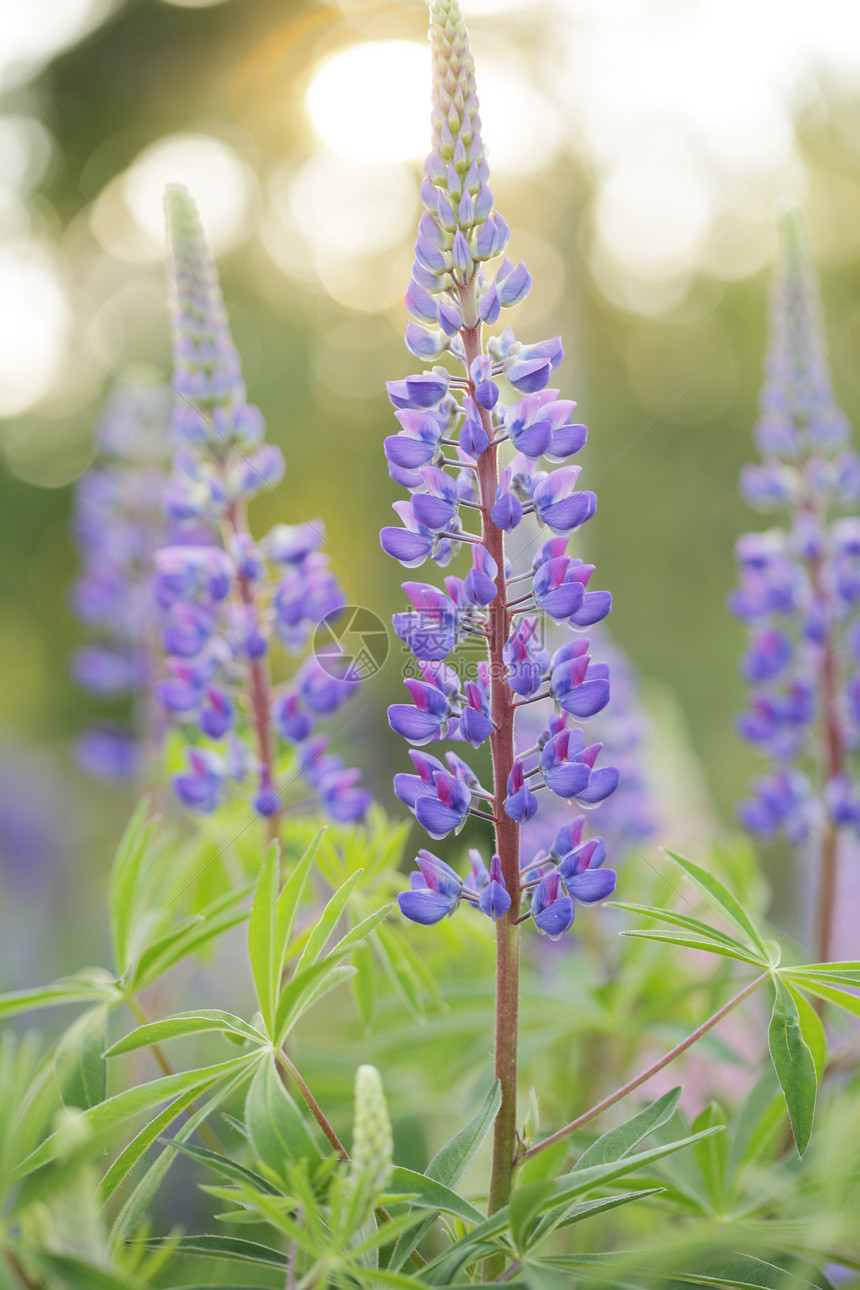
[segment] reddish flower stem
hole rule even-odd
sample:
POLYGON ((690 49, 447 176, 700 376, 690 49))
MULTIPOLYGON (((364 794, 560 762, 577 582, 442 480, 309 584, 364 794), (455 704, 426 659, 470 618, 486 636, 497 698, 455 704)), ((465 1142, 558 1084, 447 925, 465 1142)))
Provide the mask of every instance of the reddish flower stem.
MULTIPOLYGON (((829 593, 822 575, 822 559, 817 554, 807 562, 814 596, 824 606, 826 629, 818 671, 817 681, 821 711, 822 769, 825 783, 844 772, 845 750, 838 694, 838 662, 834 638, 835 623, 831 610, 829 593)), ((822 835, 816 899, 814 937, 814 954, 817 962, 829 962, 832 956, 832 939, 838 857, 839 828, 828 814, 822 835)), ((817 521, 814 498, 806 498, 804 509, 817 521)), ((817 1001, 818 1011, 823 1007, 823 1001, 817 1001)))
MULTIPOLYGON (((490 518, 498 484, 498 447, 492 444, 478 459, 478 479, 481 500, 482 542, 497 566, 497 594, 489 609, 490 714, 495 728, 491 736, 496 852, 499 856, 505 884, 512 901, 509 912, 496 921, 495 1073, 501 1085, 501 1106, 494 1125, 493 1155, 488 1204, 489 1215, 504 1206, 509 1200, 516 1147, 518 994, 519 990, 519 931, 515 921, 519 914, 519 825, 504 812, 508 779, 514 763, 514 705, 502 652, 509 635, 511 623, 506 591, 504 533, 490 518)), ((475 358, 482 354, 481 329, 479 325, 462 330, 467 372, 475 358)), ((489 411, 479 407, 480 420, 489 440, 495 435, 489 411)), ((469 380, 469 393, 474 397, 474 384, 469 380)))
MULTIPOLYGON (((262 790, 274 790, 274 758, 271 729, 270 696, 271 683, 268 657, 248 659, 248 693, 260 767, 260 785, 262 790)), ((230 532, 235 537, 248 530, 244 520, 244 515, 238 504, 234 502, 228 507, 226 517, 230 532)), ((244 606, 255 612, 256 608, 253 589, 249 580, 241 571, 237 571, 237 585, 240 598, 244 606)), ((283 811, 279 810, 267 818, 267 838, 270 843, 279 839, 283 811)))

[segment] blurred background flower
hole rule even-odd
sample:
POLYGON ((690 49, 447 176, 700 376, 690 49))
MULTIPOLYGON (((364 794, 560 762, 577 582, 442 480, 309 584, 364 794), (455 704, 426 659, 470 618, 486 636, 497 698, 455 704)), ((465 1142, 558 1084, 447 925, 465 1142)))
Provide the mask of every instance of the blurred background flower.
MULTIPOLYGON (((399 571, 380 551, 376 535, 399 491, 382 469, 382 440, 390 427, 383 379, 412 370, 399 340, 418 204, 416 176, 428 144, 429 65, 424 4, 347 0, 317 5, 254 0, 32 0, 0 9, 0 572, 0 726, 7 744, 49 755, 62 782, 72 782, 67 747, 89 719, 87 698, 74 688, 67 660, 81 638, 67 604, 76 564, 68 532, 73 488, 94 457, 93 426, 110 380, 168 375, 161 196, 165 182, 184 182, 195 194, 216 254, 247 384, 287 462, 291 514, 272 496, 256 501, 255 526, 326 516, 329 556, 350 600, 387 618, 399 604, 399 571), (383 126, 382 105, 395 96, 399 112, 383 126), (328 454, 337 454, 338 472, 319 469, 328 454)), ((594 432, 583 454, 583 487, 599 479, 600 509, 585 551, 615 595, 612 630, 643 679, 654 717, 657 780, 672 790, 658 841, 686 842, 712 813, 729 823, 756 762, 733 731, 744 688, 734 666, 744 633, 725 611, 735 535, 748 521, 734 485, 748 448, 764 354, 767 286, 778 202, 786 195, 802 205, 821 276, 836 399, 856 425, 860 407, 860 92, 860 46, 846 37, 856 18, 853 0, 786 6, 767 0, 472 0, 464 6, 481 72, 481 108, 496 197, 512 228, 511 256, 526 259, 538 286, 520 312, 523 340, 564 332, 581 418, 594 432)), ((383 713, 400 696, 404 655, 395 641, 387 666, 367 683, 339 745, 348 761, 361 761, 382 804, 397 809, 388 785, 399 750, 383 713)), ((103 870, 109 836, 125 806, 74 779, 82 807, 99 806, 87 831, 86 863, 103 870)))

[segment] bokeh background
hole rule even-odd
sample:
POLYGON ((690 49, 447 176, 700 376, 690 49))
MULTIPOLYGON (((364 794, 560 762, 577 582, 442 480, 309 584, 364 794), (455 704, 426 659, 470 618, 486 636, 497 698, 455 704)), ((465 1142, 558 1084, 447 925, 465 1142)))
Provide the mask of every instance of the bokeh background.
MULTIPOLYGON (((398 605, 399 570, 380 553, 377 534, 399 492, 388 478, 380 443, 393 424, 383 385, 415 367, 400 342, 428 114, 429 71, 424 4, 373 0, 0 0, 0 870, 0 973, 6 986, 79 965, 79 945, 101 940, 103 875, 132 796, 85 780, 69 752, 93 707, 70 679, 69 655, 81 636, 67 603, 77 559, 68 530, 74 486, 93 460, 93 427, 110 383, 119 376, 168 376, 161 198, 166 180, 186 182, 197 199, 220 265, 231 319, 250 391, 288 460, 281 496, 259 502, 255 525, 324 515, 332 559, 353 601, 386 616, 398 605)), ((854 0, 467 0, 496 202, 513 228, 511 255, 527 259, 536 284, 516 323, 522 340, 565 335, 564 387, 590 428, 582 482, 598 490, 599 512, 582 541, 616 600, 610 626, 641 675, 657 738, 651 763, 664 801, 664 841, 695 847, 696 833, 727 826, 756 762, 733 731, 743 694, 736 667, 743 634, 725 610, 737 534, 762 523, 737 498, 737 473, 749 455, 765 343, 768 276, 780 204, 801 203, 820 268, 837 400, 860 423, 860 17, 854 0)), ((362 764, 382 803, 395 812, 389 776, 404 754, 383 719, 386 704, 400 697, 398 652, 363 691, 339 751, 362 764)))

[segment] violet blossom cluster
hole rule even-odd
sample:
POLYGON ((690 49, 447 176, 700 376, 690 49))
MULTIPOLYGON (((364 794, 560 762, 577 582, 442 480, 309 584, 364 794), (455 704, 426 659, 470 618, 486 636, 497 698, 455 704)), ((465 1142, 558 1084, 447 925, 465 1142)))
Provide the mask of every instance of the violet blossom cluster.
POLYGON ((754 780, 752 797, 740 805, 740 821, 753 833, 767 837, 781 833, 795 843, 826 821, 860 830, 860 801, 848 759, 860 736, 860 518, 849 513, 860 501, 860 457, 850 444, 849 422, 835 404, 827 360, 816 274, 795 215, 783 221, 781 251, 773 288, 769 346, 755 439, 763 461, 743 469, 740 486, 745 499, 759 510, 787 512, 786 525, 743 535, 735 547, 740 581, 729 602, 733 611, 748 627, 748 644, 741 668, 751 687, 749 706, 738 722, 741 734, 771 761, 771 772, 754 780))
POLYGON ((166 673, 156 688, 162 705, 187 734, 186 769, 172 779, 175 791, 187 808, 211 813, 232 789, 249 794, 258 813, 276 820, 283 808, 283 792, 296 772, 312 788, 325 812, 345 823, 363 818, 371 795, 358 784, 359 771, 346 768, 316 729, 318 720, 336 714, 353 694, 359 681, 328 657, 324 669, 308 649, 316 625, 345 607, 345 597, 323 551, 324 533, 319 520, 292 526, 277 524, 259 541, 252 536, 246 521, 247 502, 263 489, 276 487, 284 472, 281 450, 266 442, 260 410, 248 402, 237 352, 233 345, 217 275, 193 201, 183 187, 172 184, 166 194, 169 252, 168 268, 174 361, 174 431, 179 442, 165 499, 170 523, 209 524, 219 537, 212 545, 167 545, 156 553, 156 593, 162 615, 166 673), (289 681, 272 686, 269 661, 274 649, 302 659, 289 681))
POLYGON ((112 390, 96 430, 97 464, 82 477, 75 490, 73 529, 83 564, 72 593, 73 609, 89 633, 89 640, 74 654, 73 673, 81 686, 104 701, 132 703, 129 723, 105 722, 86 731, 77 741, 77 758, 89 773, 105 778, 130 779, 140 773, 146 742, 158 740, 157 719, 149 699, 160 651, 152 579, 152 563, 155 550, 169 541, 178 543, 198 535, 165 519, 162 506, 170 458, 171 393, 166 386, 123 384, 112 390))
MULTIPOLYGON (((395 776, 394 790, 434 841, 460 831, 471 815, 491 820, 500 834, 525 823, 536 815, 540 791, 585 809, 604 801, 618 785, 618 770, 596 765, 601 749, 579 726, 605 708, 610 694, 608 666, 591 658, 586 631, 609 614, 611 595, 588 587, 595 568, 567 551, 569 536, 595 514, 596 495, 576 488, 581 467, 567 464, 586 442, 587 428, 573 419, 575 405, 548 384, 563 358, 561 338, 523 345, 508 326, 482 344, 482 332, 525 298, 532 284, 528 269, 504 256, 510 230, 495 208, 481 136, 472 53, 457 0, 434 0, 429 11, 433 70, 432 146, 420 192, 423 204, 407 303, 406 345, 415 356, 435 366, 387 385, 399 427, 384 443, 390 474, 410 495, 393 505, 401 524, 381 530, 383 550, 409 569, 431 561, 444 568, 466 550, 470 566, 463 576, 448 574, 443 589, 428 581, 403 583, 411 607, 393 618, 395 631, 417 661, 419 675, 405 680, 409 701, 389 708, 389 723, 410 742, 414 773, 395 776), (516 710, 546 699, 555 708, 529 746, 508 758, 502 725, 512 726, 516 710), (443 761, 423 748, 446 738, 476 749, 491 741, 495 789, 488 790, 458 752, 448 751, 443 761), (545 529, 534 558, 510 560, 504 548, 528 516, 545 529), (450 658, 463 642, 485 642, 489 656, 464 683, 450 658), (551 654, 542 640, 545 617, 576 633, 551 654), (435 362, 444 356, 456 360, 460 375, 435 362)), ((605 851, 601 839, 584 840, 575 819, 559 833, 558 847, 519 859, 471 851, 471 878, 465 882, 431 851, 420 851, 410 890, 398 897, 402 913, 420 923, 436 923, 464 900, 495 920, 510 911, 515 883, 540 931, 557 938, 573 924, 575 900, 590 904, 611 894, 616 875, 600 867, 605 851)))
MULTIPOLYGON (((619 771, 619 786, 596 810, 575 819, 586 837, 596 831, 604 834, 606 856, 616 866, 629 852, 652 839, 658 832, 660 817, 646 765, 646 750, 651 733, 649 720, 641 702, 637 675, 627 655, 603 627, 591 635, 599 642, 600 654, 609 665, 612 677, 612 702, 594 718, 591 727, 594 737, 601 741, 604 753, 619 771)), ((559 849, 557 833, 571 822, 568 804, 553 795, 547 797, 537 815, 522 828, 522 847, 533 852, 542 847, 548 852, 559 849)), ((517 742, 527 748, 540 734, 541 722, 534 709, 528 709, 518 717, 517 742)))

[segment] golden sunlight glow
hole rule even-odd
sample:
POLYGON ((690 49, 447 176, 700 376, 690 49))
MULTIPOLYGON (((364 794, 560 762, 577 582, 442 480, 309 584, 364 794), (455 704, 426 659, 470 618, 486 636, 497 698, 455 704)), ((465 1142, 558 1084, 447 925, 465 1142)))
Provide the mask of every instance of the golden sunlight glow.
POLYGON ((312 124, 323 141, 334 154, 354 161, 393 162, 422 158, 427 153, 429 136, 430 62, 425 45, 409 41, 364 42, 337 52, 321 64, 307 90, 307 108, 312 124))
POLYGON ((210 135, 189 133, 163 137, 143 151, 134 161, 122 180, 122 194, 129 212, 137 226, 151 241, 158 259, 162 254, 164 231, 163 198, 165 186, 171 182, 181 182, 186 185, 198 206, 210 245, 217 254, 231 248, 248 232, 251 180, 248 170, 235 151, 222 141, 210 135))
POLYGON ((0 250, 0 416, 12 417, 33 405, 50 389, 64 356, 69 335, 70 315, 67 301, 50 255, 35 244, 19 245, 8 244, 0 250))

